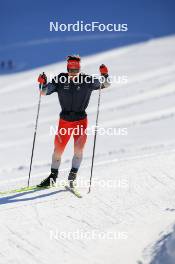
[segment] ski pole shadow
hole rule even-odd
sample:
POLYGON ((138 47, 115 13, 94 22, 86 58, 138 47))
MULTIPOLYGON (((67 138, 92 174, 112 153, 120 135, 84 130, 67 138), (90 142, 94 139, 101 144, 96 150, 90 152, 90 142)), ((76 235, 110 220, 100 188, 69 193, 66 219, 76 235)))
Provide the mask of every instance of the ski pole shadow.
POLYGON ((31 197, 30 197, 19 199, 18 198, 22 197, 29 194, 35 194, 33 193, 44 191, 42 190, 36 190, 28 191, 16 194, 10 195, 3 197, 0 198, 0 205, 2 205, 6 204, 22 202, 35 200, 37 199, 41 199, 47 197, 52 196, 59 193, 66 192, 67 192, 66 188, 65 190, 60 190, 54 191, 47 193, 42 194, 31 197))

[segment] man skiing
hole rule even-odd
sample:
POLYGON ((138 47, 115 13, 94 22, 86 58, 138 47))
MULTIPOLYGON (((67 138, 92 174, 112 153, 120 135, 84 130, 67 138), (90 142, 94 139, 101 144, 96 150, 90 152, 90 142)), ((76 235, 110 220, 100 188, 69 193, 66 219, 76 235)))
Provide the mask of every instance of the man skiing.
POLYGON ((74 188, 74 182, 76 179, 77 173, 81 163, 83 155, 83 150, 86 142, 87 136, 86 132, 87 124, 87 115, 85 111, 89 103, 90 98, 92 91, 100 89, 107 88, 110 84, 108 80, 108 69, 103 63, 99 68, 100 72, 103 77, 103 82, 100 82, 98 79, 80 72, 80 56, 72 55, 67 57, 67 73, 61 73, 53 79, 51 82, 47 83, 47 76, 43 73, 38 77, 38 81, 42 90, 40 91, 42 95, 49 95, 55 92, 58 94, 59 102, 61 106, 61 110, 60 117, 57 134, 55 135, 54 146, 54 151, 52 157, 51 174, 38 185, 38 187, 46 187, 50 186, 50 182, 53 181, 55 182, 57 178, 62 155, 67 144, 72 134, 74 138, 74 155, 72 161, 72 167, 69 174, 68 179, 70 188, 74 188), (75 135, 73 132, 75 128, 77 129, 75 135), (61 132, 64 130, 64 133, 61 132))

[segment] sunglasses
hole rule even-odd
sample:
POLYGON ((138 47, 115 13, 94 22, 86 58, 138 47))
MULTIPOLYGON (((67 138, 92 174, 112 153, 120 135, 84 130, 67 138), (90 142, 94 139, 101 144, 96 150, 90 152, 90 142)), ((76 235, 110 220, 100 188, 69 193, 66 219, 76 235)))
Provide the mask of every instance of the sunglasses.
POLYGON ((71 73, 78 73, 79 71, 79 69, 68 69, 68 72, 71 73))

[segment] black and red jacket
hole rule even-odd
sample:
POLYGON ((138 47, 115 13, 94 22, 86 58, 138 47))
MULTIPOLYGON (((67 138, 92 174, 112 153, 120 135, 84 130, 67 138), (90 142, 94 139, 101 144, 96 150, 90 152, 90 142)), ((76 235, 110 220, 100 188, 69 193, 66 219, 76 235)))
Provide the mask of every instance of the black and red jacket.
POLYGON ((110 84, 106 81, 101 84, 99 80, 98 79, 91 76, 80 73, 78 77, 76 77, 75 81, 71 80, 68 76, 68 73, 61 73, 53 79, 52 78, 52 82, 48 83, 49 84, 44 85, 43 90, 47 96, 55 92, 58 94, 58 97, 60 104, 62 110, 60 114, 60 118, 61 118, 68 121, 77 121, 83 119, 87 116, 86 111, 85 111, 89 103, 90 98, 92 91, 100 89, 100 84, 102 89, 108 87, 110 84))

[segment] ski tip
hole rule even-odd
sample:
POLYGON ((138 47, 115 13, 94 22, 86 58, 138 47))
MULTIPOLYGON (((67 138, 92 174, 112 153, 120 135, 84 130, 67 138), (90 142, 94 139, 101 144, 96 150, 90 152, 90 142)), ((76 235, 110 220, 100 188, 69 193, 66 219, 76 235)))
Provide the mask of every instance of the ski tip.
POLYGON ((79 198, 83 198, 83 196, 74 188, 70 188, 69 186, 65 185, 65 189, 69 191, 77 197, 79 198))

